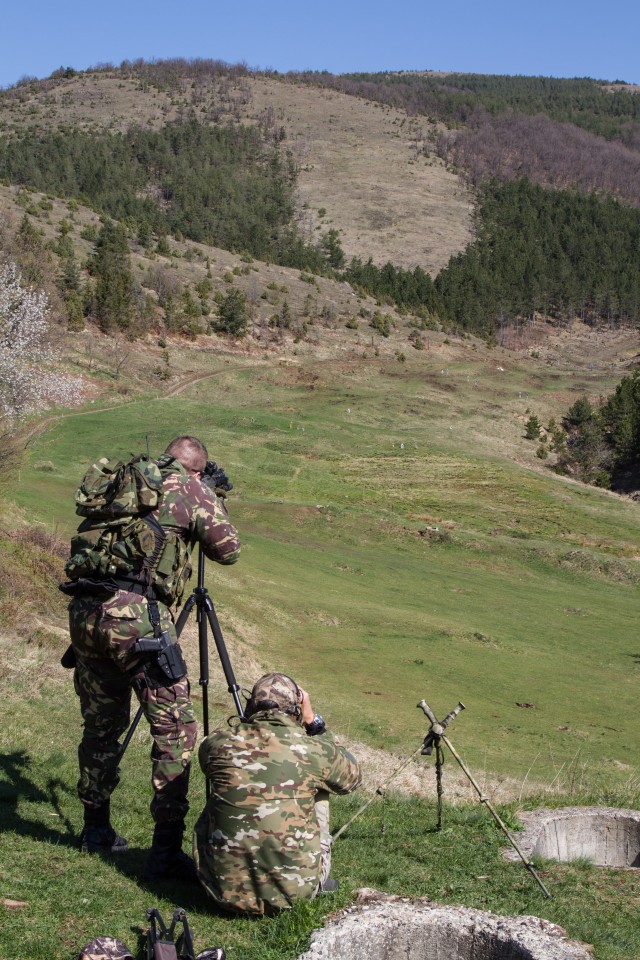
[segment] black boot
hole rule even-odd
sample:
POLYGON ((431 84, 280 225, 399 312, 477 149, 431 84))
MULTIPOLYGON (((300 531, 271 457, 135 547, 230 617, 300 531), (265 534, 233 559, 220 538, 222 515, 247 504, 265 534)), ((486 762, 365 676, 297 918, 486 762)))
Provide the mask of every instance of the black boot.
POLYGON ((116 833, 110 823, 110 802, 108 801, 100 807, 84 807, 84 827, 81 837, 81 848, 82 852, 93 854, 105 854, 125 852, 129 848, 126 839, 116 833))
POLYGON ((146 865, 142 875, 142 879, 150 882, 167 879, 174 879, 189 882, 197 882, 197 874, 193 860, 182 851, 182 841, 185 828, 184 820, 175 820, 161 823, 156 823, 151 847, 146 865))
POLYGON ((326 894, 330 894, 334 893, 338 890, 340 885, 339 881, 333 878, 328 877, 321 885, 318 891, 318 895, 326 894))

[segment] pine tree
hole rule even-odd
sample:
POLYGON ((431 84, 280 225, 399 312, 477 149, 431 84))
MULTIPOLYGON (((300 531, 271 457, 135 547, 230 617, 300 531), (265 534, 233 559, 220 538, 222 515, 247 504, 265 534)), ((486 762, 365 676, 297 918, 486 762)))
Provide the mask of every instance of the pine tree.
POLYGON ((133 314, 133 280, 129 250, 126 235, 123 226, 106 220, 99 232, 95 246, 95 251, 90 263, 91 273, 96 277, 95 298, 96 315, 102 328, 108 330, 114 327, 127 328, 131 325, 133 314))
POLYGON ((532 413, 526 424, 524 438, 532 440, 539 440, 541 432, 541 425, 537 416, 532 413))
POLYGON ((248 322, 247 297, 240 289, 231 289, 221 300, 218 307, 218 317, 212 321, 212 327, 219 332, 225 332, 237 338, 242 338, 246 333, 248 322))

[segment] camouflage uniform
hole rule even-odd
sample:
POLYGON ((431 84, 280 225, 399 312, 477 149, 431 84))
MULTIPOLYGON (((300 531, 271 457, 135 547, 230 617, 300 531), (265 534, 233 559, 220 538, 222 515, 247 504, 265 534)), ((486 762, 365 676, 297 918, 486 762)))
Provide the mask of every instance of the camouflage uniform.
MULTIPOLYGON (((201 768, 210 781, 211 795, 194 831, 194 857, 200 881, 219 906, 231 911, 259 915, 290 907, 295 900, 314 897, 322 877, 320 826, 315 811, 316 800, 329 792, 345 794, 355 789, 361 781, 358 763, 328 731, 309 737, 301 724, 278 709, 259 711, 232 731, 216 730, 201 743, 199 754, 201 768)), ((325 815, 326 833, 329 819, 325 815)))
POLYGON ((77 960, 134 960, 133 955, 122 941, 108 936, 100 936, 85 946, 81 951, 77 960))
MULTIPOLYGON (((135 690, 151 728, 154 796, 150 810, 156 823, 183 819, 188 808, 187 795, 191 753, 196 741, 196 720, 191 702, 188 678, 154 688, 145 683, 143 668, 145 659, 132 650, 137 639, 154 636, 146 598, 139 593, 120 590, 106 598, 89 592, 75 598, 69 603, 70 634, 77 661, 74 680, 84 722, 83 736, 79 749, 80 778, 78 784, 79 797, 87 807, 98 807, 107 802, 119 779, 119 739, 129 724, 131 689, 135 690)), ((187 559, 193 545, 198 542, 208 558, 225 565, 237 561, 240 548, 236 531, 230 522, 223 502, 194 476, 190 475, 175 461, 163 476, 163 499, 153 513, 168 536, 161 566, 171 567, 172 550, 187 559)), ((176 641, 175 627, 168 605, 158 602, 161 627, 176 641)), ((184 579, 191 575, 188 564, 184 579)))

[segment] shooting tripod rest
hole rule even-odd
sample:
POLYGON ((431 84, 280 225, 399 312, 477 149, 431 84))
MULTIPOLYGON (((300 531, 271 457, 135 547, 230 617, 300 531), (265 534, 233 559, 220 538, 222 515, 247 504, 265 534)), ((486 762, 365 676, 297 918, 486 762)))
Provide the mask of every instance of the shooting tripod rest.
MULTIPOLYGON (((220 661, 228 686, 228 690, 232 695, 238 717, 244 720, 244 712, 240 699, 240 688, 236 680, 230 661, 213 602, 204 583, 205 558, 201 548, 199 548, 197 585, 185 603, 176 623, 176 633, 179 638, 193 608, 196 608, 198 628, 200 676, 199 683, 203 690, 203 723, 205 737, 209 734, 208 688, 209 680, 209 667, 207 623, 211 629, 220 661)), ((143 713, 143 707, 140 706, 128 730, 121 749, 120 758, 124 755, 143 713)), ((206 783, 206 796, 209 797, 209 782, 207 778, 206 783)))
POLYGON ((430 727, 421 750, 422 755, 430 755, 434 746, 436 750, 436 766, 438 809, 438 830, 442 829, 442 771, 443 757, 441 744, 444 743, 448 748, 477 793, 480 803, 487 807, 494 819, 513 847, 529 872, 548 899, 553 899, 552 895, 546 887, 536 872, 533 865, 525 856, 499 815, 474 779, 450 741, 444 732, 449 723, 465 708, 463 703, 459 702, 440 724, 435 715, 423 698, 417 705, 425 714, 430 722, 430 727))
POLYGON ((422 709, 430 722, 430 728, 422 744, 409 756, 356 812, 331 838, 333 844, 379 795, 384 797, 385 788, 397 775, 409 765, 417 754, 429 756, 435 747, 436 757, 437 808, 437 830, 442 830, 442 798, 443 794, 442 771, 444 759, 442 744, 446 745, 478 794, 479 802, 486 806, 496 822, 514 848, 528 870, 547 898, 554 899, 534 869, 533 864, 526 858, 504 823, 478 785, 444 732, 449 724, 465 707, 461 701, 440 723, 424 699, 417 704, 417 708, 422 709))

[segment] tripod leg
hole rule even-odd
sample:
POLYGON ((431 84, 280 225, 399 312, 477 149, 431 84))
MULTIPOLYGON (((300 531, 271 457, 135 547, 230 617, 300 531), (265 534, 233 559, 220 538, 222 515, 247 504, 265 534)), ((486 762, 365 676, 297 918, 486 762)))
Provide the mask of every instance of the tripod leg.
POLYGON ((185 625, 191 611, 196 602, 196 595, 191 595, 186 602, 176 622, 176 633, 178 638, 179 638, 185 625))
POLYGON ((202 607, 198 606, 197 614, 198 620, 199 653, 200 669, 200 676, 199 683, 202 687, 203 701, 203 723, 205 738, 209 733, 209 708, 208 696, 209 674, 208 652, 207 629, 207 621, 204 615, 204 611, 202 607))
POLYGON ((225 643, 217 617, 213 603, 209 597, 207 597, 206 608, 207 615, 215 641, 218 654, 228 686, 228 690, 232 695, 236 708, 239 719, 244 719, 244 711, 239 697, 240 688, 236 680, 230 661, 225 643))
POLYGON ((437 830, 442 831, 442 801, 443 791, 442 778, 443 754, 441 746, 436 745, 436 773, 437 795, 437 830))
POLYGON ((526 857, 487 797, 483 793, 448 738, 442 734, 441 739, 448 747, 457 762, 469 780, 478 795, 479 801, 488 808, 494 819, 499 827, 505 835, 521 859, 524 865, 541 889, 547 898, 553 899, 552 895, 539 877, 532 864, 526 857))
POLYGON ((131 740, 139 722, 143 714, 143 707, 139 706, 136 714, 130 725, 125 738, 122 744, 120 752, 120 760, 121 760, 131 740))

